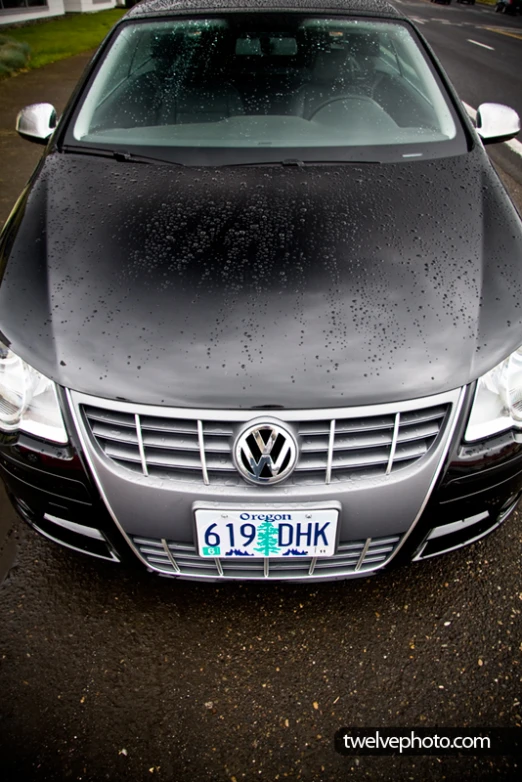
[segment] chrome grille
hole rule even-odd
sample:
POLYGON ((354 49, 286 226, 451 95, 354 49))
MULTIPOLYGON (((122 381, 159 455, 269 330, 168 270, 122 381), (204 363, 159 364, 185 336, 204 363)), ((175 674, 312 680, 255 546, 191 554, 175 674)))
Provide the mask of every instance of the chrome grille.
POLYGON ((206 559, 199 556, 194 545, 152 538, 136 537, 131 538, 135 548, 151 569, 164 574, 190 577, 209 578, 250 579, 300 579, 333 577, 373 571, 381 567, 389 560, 399 544, 401 538, 399 535, 340 543, 334 556, 326 558, 295 557, 289 560, 284 558, 244 560, 240 558, 232 558, 206 559))
MULTIPOLYGON (((245 419, 228 421, 152 416, 85 405, 81 408, 90 433, 105 456, 116 464, 141 475, 215 485, 246 485, 235 468, 232 456, 234 440, 245 419)), ((330 483, 393 473, 419 460, 429 452, 442 430, 449 406, 445 404, 383 415, 335 419, 317 418, 291 422, 297 434, 300 450, 297 466, 287 482, 291 485, 308 485, 330 483)))
POLYGON ((354 473, 365 476, 391 473, 422 458, 430 449, 442 428, 447 411, 446 404, 422 410, 410 411, 383 416, 338 419, 331 421, 308 421, 298 425, 301 444, 300 457, 294 475, 308 471, 323 474, 323 481, 348 480, 354 473))

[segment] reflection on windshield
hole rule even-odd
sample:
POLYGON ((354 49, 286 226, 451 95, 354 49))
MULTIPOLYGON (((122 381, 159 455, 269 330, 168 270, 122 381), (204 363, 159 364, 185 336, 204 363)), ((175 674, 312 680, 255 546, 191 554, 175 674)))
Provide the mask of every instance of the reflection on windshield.
POLYGON ((187 19, 128 24, 123 26, 95 77, 74 125, 74 140, 88 144, 222 149, 347 148, 398 146, 402 157, 414 157, 413 145, 440 144, 455 138, 458 130, 433 74, 408 30, 402 23, 363 20, 312 18, 294 14, 238 15, 214 19, 187 19))

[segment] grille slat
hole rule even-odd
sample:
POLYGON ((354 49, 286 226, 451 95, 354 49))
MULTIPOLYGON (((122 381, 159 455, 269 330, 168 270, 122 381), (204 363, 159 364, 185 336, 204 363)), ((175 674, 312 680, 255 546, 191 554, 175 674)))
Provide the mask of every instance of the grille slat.
MULTIPOLYGON (((145 553, 150 554, 156 556, 160 556, 161 553, 159 549, 157 549, 151 546, 147 547, 145 544, 143 549, 145 553)), ((163 551, 163 556, 167 559, 168 559, 167 554, 163 551)))
POLYGON ((161 558, 158 553, 157 557, 156 555, 148 555, 147 557, 148 561, 154 564, 171 566, 171 565, 170 561, 166 555, 162 558, 161 558))
POLYGON ((185 569, 196 568, 206 570, 217 570, 215 564, 213 560, 205 560, 199 557, 197 560, 178 558, 176 556, 176 563, 181 570, 185 569))
POLYGON ((446 406, 442 405, 432 407, 422 410, 412 410, 401 413, 401 425, 413 423, 418 424, 438 419, 442 420, 446 414, 446 406))
POLYGON ((131 445, 123 444, 116 442, 107 442, 104 449, 105 452, 108 457, 115 460, 127 461, 141 463, 141 459, 138 446, 132 447, 131 445))
POLYGON ((122 413, 116 411, 90 407, 91 406, 85 406, 84 411, 87 417, 91 421, 99 421, 105 424, 130 427, 134 429, 135 425, 134 417, 132 414, 122 413))
POLYGON ((178 435, 170 433, 161 433, 145 430, 142 426, 143 440, 144 446, 150 448, 170 449, 183 450, 198 451, 199 447, 197 437, 185 435, 178 435))
POLYGON ((336 434, 342 434, 373 431, 378 430, 389 430, 393 431, 395 420, 395 415, 388 416, 377 416, 369 418, 347 419, 336 419, 336 434))
POLYGON ((183 452, 169 451, 164 451, 160 449, 147 449, 145 453, 147 465, 154 466, 170 467, 173 469, 200 469, 201 464, 198 452, 188 451, 183 452))
POLYGON ((131 424, 121 425, 102 423, 95 420, 92 431, 95 436, 108 441, 119 441, 127 443, 138 443, 138 439, 136 433, 134 420, 131 424))
POLYGON ((332 470, 350 468, 359 469, 366 466, 372 466, 378 464, 387 465, 389 457, 389 451, 385 448, 374 448, 374 449, 361 451, 357 450, 351 451, 334 452, 332 466, 332 470))
POLYGON ((374 564, 380 563, 386 559, 386 556, 382 555, 377 555, 375 556, 366 556, 363 563, 364 566, 374 564))
MULTIPOLYGON (((336 434, 333 446, 334 451, 339 450, 379 447, 391 445, 393 429, 387 429, 383 431, 373 430, 372 432, 356 434, 339 433, 336 428, 336 434)), ((315 439, 310 439, 311 435, 303 439, 301 449, 301 453, 328 451, 329 441, 326 435, 319 436, 311 436, 315 439)), ((404 438, 409 439, 405 432, 404 438)), ((424 433, 417 436, 426 436, 424 433)))
POLYGON ((401 425, 398 437, 398 443, 405 441, 410 441, 419 439, 435 437, 438 433, 440 428, 436 420, 435 421, 424 424, 403 426, 405 425, 401 425))
MULTIPOLYGON (((167 556, 160 540, 133 536, 132 541, 137 550, 146 561, 151 569, 164 573, 185 576, 197 576, 210 578, 265 579, 264 559, 259 558, 220 558, 221 575, 214 559, 200 558, 194 544, 167 541, 168 548, 178 570, 176 570, 167 556)), ((286 559, 282 558, 270 559, 267 578, 288 579, 310 579, 335 575, 349 575, 355 572, 367 540, 341 542, 334 556, 326 558, 317 558, 312 576, 309 572, 312 561, 310 557, 286 559)), ((401 535, 372 539, 367 549, 359 571, 370 571, 388 561, 401 541, 401 535)))
POLYGON ((225 454, 229 456, 231 452, 231 447, 230 438, 218 438, 217 436, 213 437, 212 436, 208 437, 205 434, 205 453, 212 453, 225 454))
POLYGON ((320 435, 307 435, 301 439, 301 453, 314 452, 327 452, 329 445, 329 438, 328 434, 322 434, 320 435))
POLYGON ((219 422, 205 422, 204 429, 204 433, 205 437, 210 436, 208 437, 218 436, 231 437, 234 433, 234 429, 232 424, 230 424, 219 422))
MULTIPOLYGON (((141 471, 151 479, 162 480, 167 477, 173 480, 221 485, 237 478, 235 485, 249 487, 236 470, 233 458, 235 436, 244 421, 244 415, 230 421, 185 419, 179 417, 162 417, 143 414, 142 410, 136 415, 86 405, 82 408, 91 436, 105 456, 121 467, 135 473, 141 471)), ((421 409, 401 411, 400 415, 392 414, 349 418, 291 421, 288 425, 297 435, 299 452, 296 466, 287 484, 308 486, 350 480, 351 475, 368 479, 406 469, 425 457, 438 440, 450 407, 441 404, 421 409)))
POLYGON ((428 447, 424 441, 419 441, 415 440, 410 443, 402 443, 398 444, 395 453, 394 461, 417 459, 420 458, 427 453, 428 447))
POLYGON ((178 435, 185 434, 191 434, 197 436, 197 420, 185 419, 161 418, 141 415, 141 424, 143 431, 154 431, 170 433, 178 435))

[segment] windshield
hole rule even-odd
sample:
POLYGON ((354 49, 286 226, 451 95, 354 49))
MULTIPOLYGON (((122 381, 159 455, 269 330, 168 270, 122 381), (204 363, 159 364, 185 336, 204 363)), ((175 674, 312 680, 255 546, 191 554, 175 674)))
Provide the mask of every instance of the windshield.
POLYGON ((69 143, 153 152, 184 151, 234 151, 240 160, 292 156, 308 160, 372 160, 440 157, 465 151, 465 141, 455 115, 444 96, 438 79, 405 23, 348 18, 330 18, 281 14, 232 14, 214 18, 173 18, 123 24, 97 71, 74 121, 68 139, 69 143))

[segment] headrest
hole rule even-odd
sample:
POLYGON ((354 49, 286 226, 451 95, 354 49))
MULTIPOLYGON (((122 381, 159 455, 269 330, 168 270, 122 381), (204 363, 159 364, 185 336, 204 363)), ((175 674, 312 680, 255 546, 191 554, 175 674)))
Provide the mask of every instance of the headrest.
POLYGON ((312 73, 312 78, 314 82, 333 83, 344 76, 345 64, 348 57, 348 51, 344 49, 332 49, 328 51, 321 51, 317 53, 312 73))

